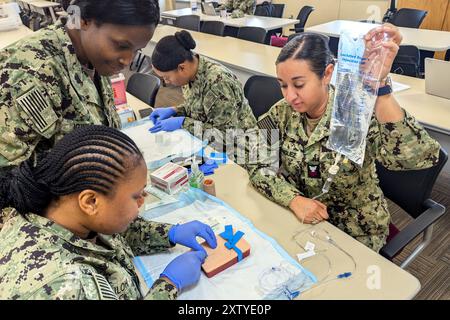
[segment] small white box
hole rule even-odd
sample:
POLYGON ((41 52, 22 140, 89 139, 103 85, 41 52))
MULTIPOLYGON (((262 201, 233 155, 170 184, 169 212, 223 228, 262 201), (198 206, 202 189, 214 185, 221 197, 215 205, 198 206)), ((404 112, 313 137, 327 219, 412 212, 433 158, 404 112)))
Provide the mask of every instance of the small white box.
POLYGON ((127 124, 136 120, 134 112, 127 104, 123 104, 123 105, 118 106, 117 105, 116 110, 119 116, 122 126, 124 126, 127 124))
POLYGON ((152 185, 164 191, 169 194, 173 194, 177 192, 181 187, 188 183, 188 173, 187 169, 171 162, 169 162, 160 168, 150 174, 150 178, 152 185))

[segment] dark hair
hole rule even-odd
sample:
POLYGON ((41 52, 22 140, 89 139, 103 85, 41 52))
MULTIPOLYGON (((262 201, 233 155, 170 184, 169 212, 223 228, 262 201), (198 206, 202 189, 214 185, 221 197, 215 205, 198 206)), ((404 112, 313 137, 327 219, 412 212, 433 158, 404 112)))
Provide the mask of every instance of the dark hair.
POLYGON ((113 194, 118 180, 127 177, 126 172, 136 168, 143 160, 143 156, 134 142, 126 135, 118 130, 106 126, 90 125, 77 129, 63 137, 35 167, 32 166, 32 160, 27 160, 4 175, 0 182, 0 208, 13 207, 22 215, 32 212, 41 215, 53 200, 57 200, 59 196, 68 195, 88 189, 94 190, 108 196, 113 194))
MULTIPOLYGON (((97 24, 110 23, 110 24, 139 26, 144 25, 157 25, 160 19, 160 10, 158 0, 74 0, 69 5, 78 6, 82 20, 94 20, 97 24)), ((72 10, 68 10, 69 14, 73 11, 72 10)))
POLYGON ((304 33, 294 38, 285 45, 281 51, 276 61, 276 65, 290 59, 304 60, 308 62, 312 71, 321 79, 324 75, 326 67, 330 64, 335 64, 335 60, 333 55, 329 48, 327 39, 322 35, 314 33, 304 33))
POLYGON ((178 65, 186 61, 193 61, 194 55, 192 51, 196 46, 196 44, 190 33, 184 30, 176 32, 175 35, 167 36, 161 39, 157 44, 152 55, 152 65, 157 69, 164 72, 171 71, 177 69, 178 65))

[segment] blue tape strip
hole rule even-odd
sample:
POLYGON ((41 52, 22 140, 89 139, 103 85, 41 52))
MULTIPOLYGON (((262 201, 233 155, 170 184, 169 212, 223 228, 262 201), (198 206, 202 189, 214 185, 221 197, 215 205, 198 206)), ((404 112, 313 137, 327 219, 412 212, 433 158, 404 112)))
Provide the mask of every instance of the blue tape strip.
POLYGON ((237 231, 234 235, 232 225, 226 225, 225 227, 225 231, 219 234, 223 239, 227 241, 224 245, 230 250, 232 249, 237 253, 238 257, 238 262, 240 262, 243 258, 243 254, 241 250, 236 246, 237 244, 244 234, 242 231, 237 231))

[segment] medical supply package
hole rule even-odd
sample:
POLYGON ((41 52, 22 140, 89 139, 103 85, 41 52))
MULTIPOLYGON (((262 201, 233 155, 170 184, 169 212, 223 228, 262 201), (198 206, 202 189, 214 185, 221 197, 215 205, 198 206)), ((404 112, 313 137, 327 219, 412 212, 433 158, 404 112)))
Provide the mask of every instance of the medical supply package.
POLYGON ((361 167, 364 161, 366 143, 366 138, 372 118, 380 81, 381 72, 385 61, 387 51, 381 44, 389 39, 386 34, 365 41, 364 35, 354 31, 344 30, 340 37, 337 70, 337 77, 330 129, 330 135, 327 146, 331 149, 337 151, 361 167))
POLYGON ((179 191, 183 186, 187 184, 188 180, 188 174, 187 169, 171 162, 169 162, 158 169, 154 171, 150 174, 150 179, 152 186, 156 187, 171 195, 179 191))

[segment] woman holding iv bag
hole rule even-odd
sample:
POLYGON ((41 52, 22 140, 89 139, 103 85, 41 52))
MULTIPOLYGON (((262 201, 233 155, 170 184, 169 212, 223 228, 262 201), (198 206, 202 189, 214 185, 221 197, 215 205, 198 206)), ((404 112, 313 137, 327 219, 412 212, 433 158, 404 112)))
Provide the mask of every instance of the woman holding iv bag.
POLYGON ((290 208, 301 222, 315 224, 325 219, 367 246, 378 252, 386 242, 389 230, 390 214, 376 174, 375 159, 390 170, 407 170, 427 168, 437 164, 440 146, 409 113, 402 109, 394 97, 388 75, 402 39, 399 30, 393 25, 385 24, 369 31, 364 37, 365 45, 364 57, 370 62, 381 49, 385 55, 384 62, 377 64, 370 74, 377 74, 379 83, 374 110, 369 126, 366 141, 364 161, 359 165, 329 148, 330 126, 335 90, 330 83, 335 66, 335 60, 324 37, 318 34, 305 33, 291 40, 282 50, 276 62, 277 75, 284 97, 257 121, 260 128, 273 128, 279 130, 279 143, 274 146, 278 148, 279 160, 278 167, 271 161, 261 161, 249 167, 250 180, 255 188, 276 203, 290 208), (328 178, 332 183, 325 184, 328 178))

